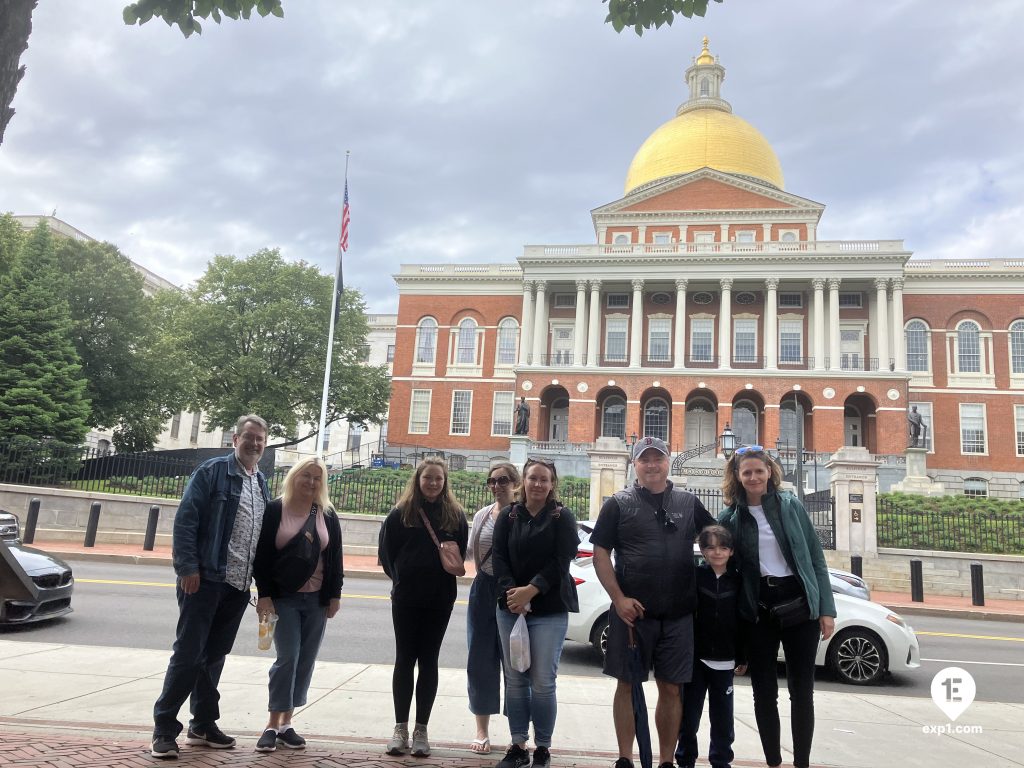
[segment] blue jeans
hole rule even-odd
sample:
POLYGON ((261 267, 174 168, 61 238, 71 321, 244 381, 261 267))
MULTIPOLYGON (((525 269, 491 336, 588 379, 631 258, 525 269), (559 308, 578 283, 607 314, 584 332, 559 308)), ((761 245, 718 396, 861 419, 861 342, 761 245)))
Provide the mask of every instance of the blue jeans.
POLYGON ((307 694, 317 655, 324 635, 326 623, 326 607, 320 604, 318 591, 290 594, 273 599, 274 607, 278 619, 274 634, 274 641, 277 657, 269 672, 269 712, 286 712, 307 703, 307 694))
POLYGON ((179 613, 174 646, 165 677, 162 691, 154 706, 154 736, 178 736, 183 726, 176 718, 186 698, 190 698, 191 725, 209 726, 219 719, 219 694, 217 690, 225 659, 232 647, 242 618, 249 603, 249 591, 238 590, 224 582, 201 580, 198 591, 188 596, 178 587, 176 591, 179 613))
POLYGON ((495 609, 497 601, 497 579, 493 576, 479 571, 471 586, 467 614, 467 638, 468 644, 467 681, 469 708, 474 715, 490 715, 500 713, 500 693, 503 659, 495 609))
POLYGON ((534 741, 537 746, 550 747, 557 713, 556 688, 557 669, 565 638, 568 622, 568 613, 542 615, 526 614, 530 640, 531 666, 526 673, 517 672, 511 667, 509 651, 510 634, 518 616, 497 607, 496 613, 506 670, 506 706, 512 743, 524 746, 528 738, 531 718, 534 726, 534 741))
POLYGON ((708 700, 710 731, 710 744, 708 759, 712 768, 730 768, 733 759, 734 723, 733 686, 734 674, 733 669, 719 670, 711 669, 698 659, 694 659, 692 681, 683 687, 682 696, 683 711, 679 740, 675 755, 678 766, 689 768, 694 766, 699 753, 697 734, 706 695, 708 700))

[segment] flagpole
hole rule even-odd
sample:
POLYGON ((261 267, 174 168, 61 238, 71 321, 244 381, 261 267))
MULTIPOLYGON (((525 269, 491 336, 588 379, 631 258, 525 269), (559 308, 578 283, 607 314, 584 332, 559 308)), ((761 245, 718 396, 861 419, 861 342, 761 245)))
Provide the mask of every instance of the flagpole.
POLYGON ((317 452, 326 462, 326 451, 324 447, 324 436, 326 432, 326 427, 329 391, 333 354, 335 327, 339 311, 339 303, 340 295, 343 290, 342 256, 347 247, 347 237, 349 218, 349 208, 347 179, 350 151, 346 150, 344 193, 341 227, 339 234, 330 319, 320 417, 317 437, 318 443, 317 452))

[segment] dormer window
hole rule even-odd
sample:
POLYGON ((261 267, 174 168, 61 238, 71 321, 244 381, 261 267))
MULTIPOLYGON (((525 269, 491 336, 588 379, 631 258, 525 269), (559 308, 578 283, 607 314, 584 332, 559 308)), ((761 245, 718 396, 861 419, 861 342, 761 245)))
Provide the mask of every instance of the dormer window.
POLYGON ((709 79, 705 77, 701 79, 699 93, 700 98, 706 98, 710 96, 710 88, 709 79))

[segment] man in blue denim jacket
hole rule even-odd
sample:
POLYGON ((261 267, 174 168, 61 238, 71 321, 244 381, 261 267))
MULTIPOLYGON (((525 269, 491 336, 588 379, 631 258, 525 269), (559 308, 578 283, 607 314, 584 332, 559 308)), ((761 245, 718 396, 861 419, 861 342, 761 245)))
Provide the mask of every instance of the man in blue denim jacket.
POLYGON ((235 747, 235 739, 223 733, 215 724, 219 717, 219 694, 217 688, 226 656, 230 651, 249 600, 253 561, 269 492, 264 475, 257 469, 267 441, 267 422, 251 413, 238 419, 233 438, 234 453, 206 461, 194 471, 175 516, 173 534, 173 564, 177 577, 177 596, 179 615, 174 646, 161 693, 154 706, 154 728, 151 753, 154 758, 178 758, 177 736, 183 727, 176 717, 185 699, 191 697, 187 743, 221 749, 235 747))

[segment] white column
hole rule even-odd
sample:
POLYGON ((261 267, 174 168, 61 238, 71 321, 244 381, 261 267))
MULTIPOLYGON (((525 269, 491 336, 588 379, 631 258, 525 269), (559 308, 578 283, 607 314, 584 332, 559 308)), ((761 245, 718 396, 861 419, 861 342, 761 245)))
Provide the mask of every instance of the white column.
POLYGON ((720 240, 723 244, 729 242, 729 224, 720 224, 720 240))
POLYGON ((573 346, 573 366, 581 366, 585 364, 586 334, 586 298, 587 280, 576 280, 576 301, 575 322, 573 346))
POLYGON ((546 281, 538 280, 536 284, 535 319, 533 330, 533 359, 535 365, 546 365, 548 361, 548 350, 547 345, 548 333, 546 289, 546 281))
POLYGON ((810 242, 816 241, 816 223, 808 223, 807 228, 807 241, 810 242))
POLYGON ((720 283, 721 290, 720 303, 719 330, 719 369, 731 369, 731 289, 733 282, 733 278, 721 278, 720 283))
POLYGON ((600 342, 601 320, 600 309, 601 305, 600 296, 601 281, 592 279, 589 283, 590 291, 589 319, 587 355, 587 365, 595 367, 600 365, 600 354, 601 346, 600 342))
POLYGON ((646 241, 646 233, 647 225, 639 225, 637 235, 637 244, 644 244, 646 241))
POLYGON ((688 279, 680 278, 675 280, 676 290, 676 311, 674 321, 674 367, 678 369, 685 369, 686 329, 686 298, 688 279))
POLYGON ((892 355, 896 371, 905 371, 907 367, 905 344, 903 304, 903 292, 904 282, 903 278, 893 278, 892 283, 892 304, 893 308, 892 321, 892 355))
POLYGON ((889 354, 888 342, 889 338, 888 327, 888 305, 887 290, 888 280, 884 278, 875 278, 877 312, 876 310, 876 328, 872 329, 872 335, 876 336, 877 340, 878 370, 883 371, 888 370, 889 354))
POLYGON ((520 337, 519 365, 530 365, 532 361, 532 335, 533 313, 533 281, 524 281, 523 288, 523 301, 521 318, 520 337))
POLYGON ((632 284, 633 293, 632 298, 631 335, 629 361, 629 368, 639 368, 641 364, 641 356, 643 333, 643 291, 644 281, 640 279, 633 279, 632 284))
POLYGON ((678 242, 681 244, 685 244, 687 239, 687 225, 683 224, 678 226, 678 242))
POLYGON ((779 278, 772 277, 765 280, 766 290, 765 315, 763 345, 766 369, 774 370, 778 368, 777 292, 779 278))
POLYGON ((841 278, 828 278, 829 294, 829 355, 830 361, 829 370, 840 370, 840 335, 839 312, 839 290, 841 282, 841 278))
POLYGON ((599 226, 597 234, 597 240, 598 244, 606 244, 607 226, 599 226))
POLYGON ((771 224, 769 223, 762 224, 763 230, 763 241, 767 243, 771 241, 771 224))
POLYGON ((824 370, 826 326, 824 319, 824 290, 825 280, 821 278, 813 278, 812 283, 814 291, 814 307, 813 311, 814 333, 814 370, 824 370))

